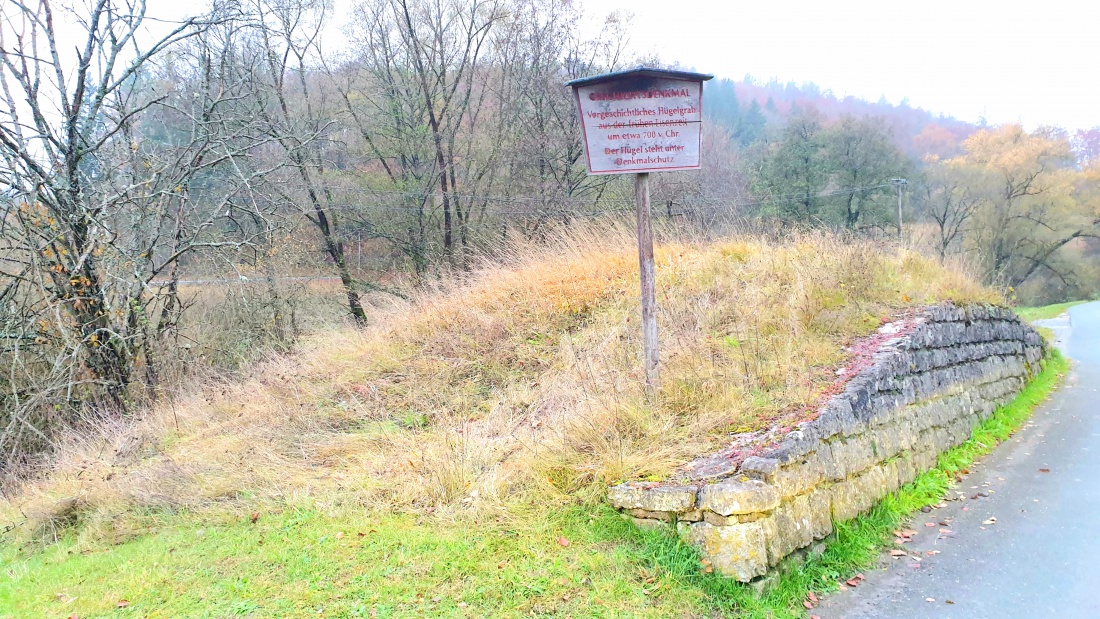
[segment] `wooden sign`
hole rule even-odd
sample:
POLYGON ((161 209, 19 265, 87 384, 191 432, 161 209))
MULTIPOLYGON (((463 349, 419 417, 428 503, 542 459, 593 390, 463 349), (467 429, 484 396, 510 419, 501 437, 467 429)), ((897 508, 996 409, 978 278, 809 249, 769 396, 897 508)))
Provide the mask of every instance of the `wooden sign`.
POLYGON ((571 81, 580 113, 588 171, 595 175, 697 169, 701 166, 702 83, 712 76, 694 73, 642 68, 571 81))
POLYGON ((698 169, 701 165, 702 82, 711 79, 709 74, 640 68, 571 81, 581 120, 589 174, 635 173, 635 189, 640 275, 643 345, 643 363, 646 391, 652 398, 660 388, 655 269, 649 193, 649 172, 698 169))

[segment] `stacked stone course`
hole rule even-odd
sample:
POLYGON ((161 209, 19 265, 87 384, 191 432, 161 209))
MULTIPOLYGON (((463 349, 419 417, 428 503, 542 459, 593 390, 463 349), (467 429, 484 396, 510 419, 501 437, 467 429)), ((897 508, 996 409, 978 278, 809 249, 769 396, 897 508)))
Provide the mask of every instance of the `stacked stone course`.
POLYGON ((878 347, 866 368, 855 374, 840 393, 827 400, 814 420, 800 424, 775 447, 716 473, 711 466, 706 476, 685 474, 668 483, 629 482, 609 489, 609 501, 644 527, 675 526, 682 537, 699 548, 718 571, 745 582, 762 575, 784 557, 832 533, 833 521, 844 521, 867 511, 875 502, 934 466, 940 453, 967 440, 974 428, 998 407, 1012 400, 1039 368, 1045 350, 1041 336, 1003 307, 938 305, 880 329, 879 336, 889 336, 878 347))

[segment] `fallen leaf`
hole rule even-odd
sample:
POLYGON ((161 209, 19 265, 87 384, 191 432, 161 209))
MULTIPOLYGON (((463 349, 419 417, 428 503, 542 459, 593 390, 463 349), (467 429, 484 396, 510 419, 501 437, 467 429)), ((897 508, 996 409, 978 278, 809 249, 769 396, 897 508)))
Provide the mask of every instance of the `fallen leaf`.
POLYGON ((250 519, 251 523, 255 524, 258 520, 260 516, 259 512, 253 512, 251 515, 250 519))
POLYGON ((907 554, 905 551, 898 549, 893 549, 889 551, 890 556, 898 557, 907 556, 907 554))
POLYGON ((855 578, 852 578, 845 581, 846 584, 852 587, 854 587, 858 586, 859 582, 859 580, 855 578))
POLYGON ((1050 469, 1046 468, 1040 468, 1039 471, 1041 473, 1050 473, 1050 469))
POLYGON ((811 591, 809 592, 808 593, 808 597, 810 601, 816 604, 819 601, 816 595, 811 591))
POLYGON ((949 534, 953 533, 953 531, 945 528, 942 528, 938 531, 942 534, 949 534))
POLYGON ((563 537, 559 537, 556 542, 563 547, 568 547, 571 543, 567 538, 563 537))
POLYGON ((990 518, 982 522, 982 524, 987 525, 991 525, 996 524, 997 520, 996 517, 990 517, 990 518))
POLYGON ((941 551, 937 550, 930 550, 926 552, 927 557, 928 556, 933 556, 941 553, 941 551))
POLYGON ((804 609, 805 608, 809 610, 809 609, 813 609, 814 605, 809 601, 807 600, 803 602, 804 609))
POLYGON ((926 602, 933 602, 937 601, 933 598, 930 597, 926 598, 926 602))
POLYGON ((128 607, 131 603, 127 600, 123 599, 116 603, 116 608, 124 608, 128 607))
POLYGON ((937 526, 935 522, 927 522, 923 524, 925 527, 929 527, 929 528, 937 526))
POLYGON ((951 600, 945 600, 945 604, 949 604, 954 605, 955 603, 951 600))

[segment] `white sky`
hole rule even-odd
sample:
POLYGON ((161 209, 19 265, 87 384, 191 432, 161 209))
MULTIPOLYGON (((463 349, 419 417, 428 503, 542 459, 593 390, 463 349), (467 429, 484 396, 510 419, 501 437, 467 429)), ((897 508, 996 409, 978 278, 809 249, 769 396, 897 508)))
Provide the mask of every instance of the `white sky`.
MULTIPOLYGON (((736 80, 748 74, 762 81, 813 82, 841 97, 851 95, 876 102, 882 95, 895 104, 908 97, 911 105, 972 122, 984 116, 990 123, 1023 122, 1029 129, 1047 123, 1073 129, 1100 126, 1100 2, 1093 0, 699 0, 580 0, 586 16, 583 30, 595 34, 609 11, 633 13, 630 46, 637 53, 736 80)), ((176 0, 149 0, 151 13, 164 15, 194 10, 201 2, 180 3, 176 0)), ((354 0, 335 0, 339 22, 354 0)), ((336 27, 327 37, 330 49, 342 42, 336 27)))
POLYGON ((894 103, 908 96, 911 105, 972 122, 984 116, 992 123, 1021 122, 1030 128, 1049 123, 1073 129, 1100 126, 1100 3, 1093 0, 816 0, 584 0, 588 28, 614 10, 633 12, 631 48, 720 77, 740 79, 748 73, 761 80, 811 81, 839 96, 851 95, 875 101, 881 96, 894 103))

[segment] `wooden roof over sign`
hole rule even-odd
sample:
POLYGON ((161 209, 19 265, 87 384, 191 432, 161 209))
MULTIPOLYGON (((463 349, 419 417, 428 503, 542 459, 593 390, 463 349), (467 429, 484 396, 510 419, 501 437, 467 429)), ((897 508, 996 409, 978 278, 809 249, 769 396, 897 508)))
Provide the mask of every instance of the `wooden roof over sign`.
POLYGON ((598 75, 572 80, 566 83, 567 86, 578 87, 629 78, 645 77, 654 78, 677 79, 695 81, 706 81, 712 79, 714 75, 687 71, 669 70, 640 66, 635 68, 622 71, 598 75))

